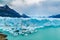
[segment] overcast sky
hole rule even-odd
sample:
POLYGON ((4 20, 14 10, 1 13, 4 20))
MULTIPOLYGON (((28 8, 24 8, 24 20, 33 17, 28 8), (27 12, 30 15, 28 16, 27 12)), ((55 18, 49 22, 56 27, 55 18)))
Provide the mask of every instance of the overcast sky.
POLYGON ((8 4, 10 8, 14 9, 16 11, 22 15, 22 14, 25 14, 28 15, 32 17, 33 16, 33 17, 41 17, 44 16, 46 17, 51 15, 57 15, 57 14, 60 14, 60 1, 59 0, 14 0, 10 2, 10 0, 8 1, 6 0, 5 1, 0 1, 0 5, 2 3, 2 4, 7 4, 8 3, 8 4), (6 1, 7 1, 7 2, 6 1), (9 2, 10 2, 10 3, 9 2))

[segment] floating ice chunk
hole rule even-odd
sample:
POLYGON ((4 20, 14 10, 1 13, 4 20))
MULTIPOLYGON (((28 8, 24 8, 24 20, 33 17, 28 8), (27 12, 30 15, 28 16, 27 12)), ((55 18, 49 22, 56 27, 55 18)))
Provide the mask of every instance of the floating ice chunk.
POLYGON ((31 31, 31 30, 35 30, 35 28, 33 27, 27 27, 27 29, 31 31))
POLYGON ((13 34, 13 31, 12 30, 8 31, 13 34))
POLYGON ((25 26, 20 27, 23 29, 27 29, 27 27, 25 26))
POLYGON ((23 34, 26 36, 28 36, 28 34, 23 34))
POLYGON ((19 34, 22 34, 22 32, 19 32, 19 34))
POLYGON ((39 28, 44 28, 44 26, 40 26, 36 27, 36 29, 39 28))
POLYGON ((17 36, 19 34, 17 33, 13 33, 14 36, 17 36))
POLYGON ((44 28, 44 26, 40 26, 40 28, 44 28))

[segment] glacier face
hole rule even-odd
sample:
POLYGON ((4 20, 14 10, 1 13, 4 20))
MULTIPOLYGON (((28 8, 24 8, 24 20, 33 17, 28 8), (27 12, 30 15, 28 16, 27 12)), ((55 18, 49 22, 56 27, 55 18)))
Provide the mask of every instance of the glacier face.
POLYGON ((6 17, 8 18, 4 17, 0 17, 0 30, 9 32, 10 33, 14 35, 15 36, 16 36, 20 34, 22 35, 26 35, 27 37, 27 35, 38 31, 36 30, 42 28, 46 28, 55 27, 53 28, 57 27, 60 27, 60 19, 58 18, 53 18, 55 19, 51 18, 12 18, 6 17))

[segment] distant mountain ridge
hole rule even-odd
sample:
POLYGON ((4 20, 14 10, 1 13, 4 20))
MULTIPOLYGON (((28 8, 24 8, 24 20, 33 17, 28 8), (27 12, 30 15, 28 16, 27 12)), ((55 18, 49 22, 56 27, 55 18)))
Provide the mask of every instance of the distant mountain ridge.
POLYGON ((49 16, 49 18, 60 18, 60 14, 55 15, 49 16))
POLYGON ((14 10, 10 8, 6 5, 4 7, 0 7, 0 16, 3 17, 11 17, 16 18, 14 17, 21 18, 21 17, 24 18, 29 18, 29 16, 25 15, 26 14, 21 15, 14 10))
MULTIPOLYGON (((21 15, 14 10, 8 7, 8 5, 6 5, 2 7, 0 5, 0 17, 9 17, 18 18, 22 18, 20 17, 25 18, 31 18, 25 14, 23 14, 21 15)), ((56 15, 48 16, 48 18, 60 18, 60 14, 58 14, 56 15)), ((43 18, 45 18, 44 16, 43 18)))

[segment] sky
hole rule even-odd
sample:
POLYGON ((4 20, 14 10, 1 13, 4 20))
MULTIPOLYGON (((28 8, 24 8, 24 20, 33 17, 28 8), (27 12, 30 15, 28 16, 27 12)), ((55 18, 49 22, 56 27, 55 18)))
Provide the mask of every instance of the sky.
POLYGON ((20 14, 23 15, 21 14, 25 14, 31 17, 48 17, 48 16, 60 14, 60 0, 0 0, 0 6, 2 4, 3 5, 7 4, 8 6, 16 11, 20 14))

